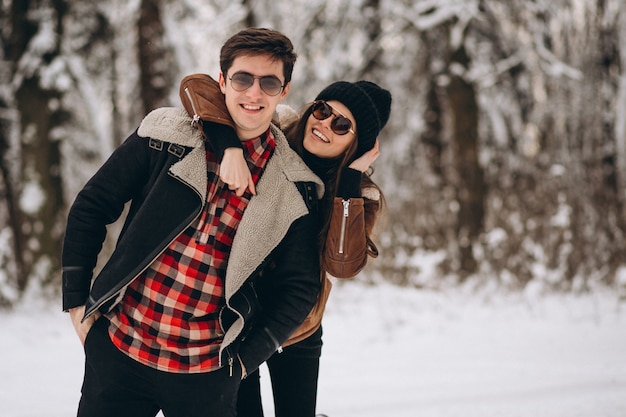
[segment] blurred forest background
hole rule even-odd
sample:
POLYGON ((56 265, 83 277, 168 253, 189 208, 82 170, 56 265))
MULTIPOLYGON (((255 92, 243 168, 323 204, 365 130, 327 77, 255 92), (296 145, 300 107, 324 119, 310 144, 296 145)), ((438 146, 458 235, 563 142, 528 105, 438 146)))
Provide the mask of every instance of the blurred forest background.
POLYGON ((330 81, 369 79, 393 91, 392 118, 380 138, 382 154, 374 176, 386 193, 389 215, 379 231, 381 257, 369 265, 364 278, 374 283, 383 280, 406 286, 436 288, 466 285, 476 288, 583 292, 605 287, 626 293, 626 3, 620 0, 236 0, 0 0, 0 305, 11 306, 30 290, 54 296, 60 289, 60 252, 67 210, 78 190, 151 109, 178 104, 178 83, 185 74, 203 72, 218 76, 219 47, 232 33, 249 26, 273 27, 290 36, 299 54, 288 103, 298 109, 330 81))

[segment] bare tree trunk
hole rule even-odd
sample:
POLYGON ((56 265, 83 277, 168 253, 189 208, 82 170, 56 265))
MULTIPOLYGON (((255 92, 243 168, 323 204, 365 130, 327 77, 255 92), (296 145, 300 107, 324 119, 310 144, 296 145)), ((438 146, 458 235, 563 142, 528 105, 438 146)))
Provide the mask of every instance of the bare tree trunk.
MULTIPOLYGON (((16 196, 17 196, 14 186, 14 181, 9 164, 9 158, 7 158, 9 143, 10 122, 2 118, 0 121, 0 195, 4 201, 7 211, 7 219, 0 219, 0 225, 6 221, 12 233, 13 253, 13 260, 15 267, 15 284, 18 289, 22 289, 26 287, 27 279, 23 255, 23 247, 22 220, 16 196)), ((2 102, 1 112, 5 112, 8 110, 2 102)), ((4 304, 0 291, 0 306, 4 304)))
POLYGON ((618 39, 617 41, 620 59, 619 68, 621 68, 621 73, 619 79, 619 84, 617 94, 617 99, 615 123, 616 164, 617 170, 616 177, 618 200, 621 206, 620 212, 622 221, 626 221, 626 5, 622 2, 620 8, 618 20, 618 39))
MULTIPOLYGON (((3 201, 0 205, 6 209, 6 216, 0 216, 0 228, 6 225, 10 231, 12 236, 10 252, 6 263, 0 264, 0 268, 14 272, 10 276, 8 284, 15 288, 24 287, 27 281, 23 254, 24 238, 22 231, 22 221, 18 203, 18 195, 15 184, 17 183, 15 176, 17 172, 16 167, 11 165, 11 133, 16 124, 16 117, 10 114, 16 114, 14 106, 14 94, 9 88, 16 63, 28 40, 27 33, 32 31, 32 25, 27 23, 26 16, 29 6, 28 2, 11 2, 8 15, 1 15, 0 25, 11 30, 0 33, 3 61, 0 65, 1 69, 0 84, 8 87, 0 93, 0 197, 3 201)), ((0 287, 0 305, 10 304, 11 300, 5 300, 0 287)))
POLYGON ((140 78, 141 96, 144 107, 144 112, 147 113, 156 108, 166 105, 168 96, 175 71, 171 67, 171 54, 165 43, 163 22, 162 21, 159 0, 142 0, 138 25, 140 78))
MULTIPOLYGON (((25 130, 34 125, 35 128, 31 135, 23 130, 22 135, 28 142, 23 143, 21 155, 24 179, 30 177, 37 182, 29 185, 34 200, 29 199, 28 195, 21 197, 24 203, 22 228, 28 240, 34 243, 25 248, 23 254, 26 265, 26 275, 30 275, 31 270, 42 256, 47 257, 52 271, 59 269, 59 249, 61 245, 61 237, 57 226, 60 214, 63 210, 63 190, 60 175, 60 143, 50 137, 54 127, 60 125, 63 117, 62 112, 50 110, 50 101, 59 99, 59 93, 44 90, 40 87, 38 77, 25 81, 16 94, 17 106, 22 117, 21 124, 25 130)), ((28 282, 22 281, 18 289, 24 290, 28 282)), ((22 194, 26 191, 23 187, 22 194)))
MULTIPOLYGON (((452 73, 446 89, 449 102, 449 109, 451 114, 453 154, 457 173, 457 197, 459 205, 456 230, 460 259, 460 273, 462 280, 477 271, 477 264, 473 254, 473 246, 482 230, 484 215, 485 186, 482 169, 479 162, 479 140, 478 129, 479 111, 474 87, 459 74, 452 73)), ((453 69, 460 65, 464 70, 468 67, 469 59, 462 46, 453 55, 449 67, 453 69)))
POLYGON ((242 4, 247 7, 248 11, 245 18, 245 25, 248 27, 255 27, 258 25, 254 7, 254 2, 250 0, 242 0, 242 4))
MULTIPOLYGON (((15 92, 15 105, 20 118, 19 122, 21 140, 21 189, 11 191, 15 200, 13 204, 17 207, 17 197, 19 192, 20 207, 14 215, 14 221, 19 221, 21 237, 17 237, 20 244, 16 257, 23 266, 21 276, 18 280, 18 290, 23 291, 26 287, 33 271, 40 275, 41 281, 45 284, 53 281, 59 268, 59 252, 61 245, 61 235, 58 225, 59 217, 64 208, 62 182, 60 175, 60 143, 52 137, 53 131, 65 121, 67 116, 59 107, 50 104, 60 102, 62 93, 54 90, 54 87, 42 87, 38 73, 36 72, 24 78, 15 92)), ((28 29, 16 28, 12 35, 13 59, 17 62, 21 56, 32 52, 22 48, 27 48, 29 37, 34 36, 41 21, 27 20, 29 9, 20 9, 16 17, 20 21, 25 22, 28 29)), ((67 8, 64 1, 56 1, 40 15, 42 19, 50 18, 53 22, 57 39, 61 39, 61 23, 67 8)), ((46 59, 52 61, 59 53, 60 47, 58 42, 46 52, 46 59)), ((39 7, 29 3, 26 7, 39 7)))

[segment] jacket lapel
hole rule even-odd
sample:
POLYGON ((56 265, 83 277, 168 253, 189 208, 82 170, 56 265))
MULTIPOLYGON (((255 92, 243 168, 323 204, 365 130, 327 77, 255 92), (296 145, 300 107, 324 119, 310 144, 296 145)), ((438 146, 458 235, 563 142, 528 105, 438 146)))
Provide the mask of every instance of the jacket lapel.
POLYGON ((139 136, 148 137, 170 143, 193 148, 188 154, 170 168, 171 174, 191 187, 201 196, 203 203, 206 199, 206 157, 203 137, 197 128, 193 127, 191 123, 192 119, 187 114, 184 109, 169 107, 154 110, 145 116, 138 129, 139 136))
POLYGON ((316 183, 318 195, 321 199, 324 189, 322 181, 309 169, 289 146, 281 131, 272 126, 273 132, 276 139, 276 148, 257 185, 257 195, 253 196, 244 213, 233 241, 226 274, 225 291, 227 301, 278 245, 286 234, 293 222, 297 219, 308 214, 308 209, 294 182, 304 181, 316 183))
MULTIPOLYGON (((226 274, 225 292, 227 301, 262 263, 265 258, 278 246, 294 221, 308 213, 308 209, 294 182, 315 182, 318 196, 322 197, 324 190, 323 182, 315 175, 289 146, 282 132, 272 124, 272 132, 276 140, 276 147, 257 185, 257 195, 252 198, 245 211, 234 238, 226 274)), ((138 135, 193 148, 186 156, 170 167, 170 174, 192 187, 206 202, 206 158, 203 138, 198 129, 192 126, 191 119, 183 109, 175 108, 161 108, 153 111, 144 118, 138 130, 138 135)))

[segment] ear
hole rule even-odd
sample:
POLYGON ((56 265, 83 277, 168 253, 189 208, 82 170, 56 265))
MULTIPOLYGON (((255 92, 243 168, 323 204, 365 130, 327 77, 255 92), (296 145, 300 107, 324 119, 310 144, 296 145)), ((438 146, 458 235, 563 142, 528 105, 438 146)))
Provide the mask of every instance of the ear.
POLYGON ((281 101, 285 99, 288 93, 290 88, 291 82, 288 82, 283 89, 282 93, 281 94, 281 101))
POLYGON ((224 76, 222 72, 220 72, 219 75, 219 80, 218 80, 221 92, 224 94, 226 93, 226 81, 224 76))

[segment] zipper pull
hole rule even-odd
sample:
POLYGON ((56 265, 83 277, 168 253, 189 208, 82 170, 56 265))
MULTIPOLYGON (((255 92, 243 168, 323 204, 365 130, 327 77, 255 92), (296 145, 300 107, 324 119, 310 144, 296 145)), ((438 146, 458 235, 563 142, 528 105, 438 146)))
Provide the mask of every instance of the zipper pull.
POLYGON ((349 209, 350 199, 346 200, 342 200, 343 208, 343 214, 340 233, 339 247, 338 254, 344 254, 344 248, 345 234, 347 223, 347 219, 349 215, 349 209))
POLYGON ((233 366, 234 360, 232 356, 230 356, 228 360, 229 368, 229 374, 231 378, 233 375, 233 366))
POLYGON ((184 90, 189 100, 194 113, 193 117, 192 115, 192 120, 191 125, 195 127, 199 123, 200 119, 190 93, 188 87, 184 87, 186 88, 184 90))

